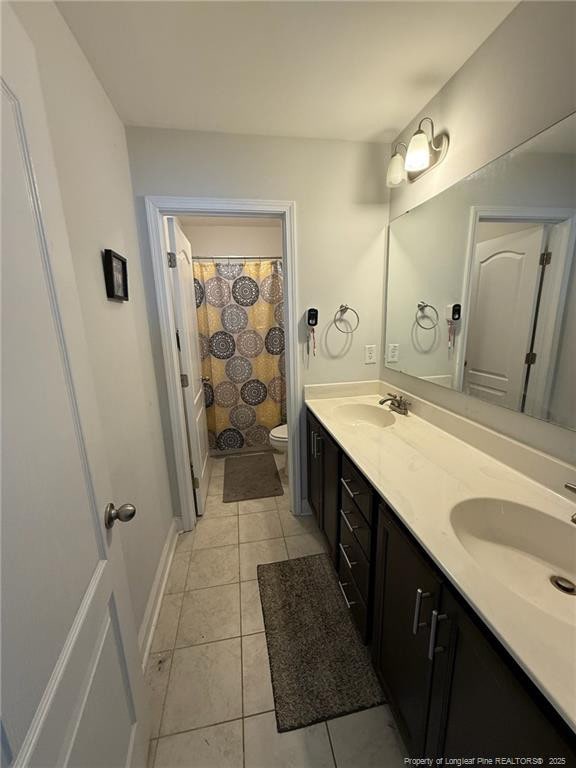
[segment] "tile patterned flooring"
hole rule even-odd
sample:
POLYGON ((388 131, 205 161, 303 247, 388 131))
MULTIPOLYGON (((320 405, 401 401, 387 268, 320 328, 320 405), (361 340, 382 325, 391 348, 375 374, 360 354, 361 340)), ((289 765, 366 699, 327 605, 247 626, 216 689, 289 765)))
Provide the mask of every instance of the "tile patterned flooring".
POLYGON ((257 564, 321 553, 326 547, 312 517, 296 518, 290 513, 288 491, 281 497, 229 503, 222 502, 224 461, 217 460, 212 474, 206 512, 193 533, 180 534, 164 594, 146 672, 150 692, 153 724, 148 768, 394 768, 403 764, 403 751, 387 707, 380 707, 284 734, 277 733, 265 635, 256 572, 257 564))

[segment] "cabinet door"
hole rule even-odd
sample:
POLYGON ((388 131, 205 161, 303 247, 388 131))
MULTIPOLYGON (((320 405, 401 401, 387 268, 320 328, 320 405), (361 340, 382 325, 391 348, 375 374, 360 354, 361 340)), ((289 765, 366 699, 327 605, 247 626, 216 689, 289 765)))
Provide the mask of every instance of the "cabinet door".
MULTIPOLYGON (((473 619, 459 598, 446 588, 442 597, 442 613, 450 617, 456 627, 453 651, 453 666, 451 680, 444 703, 434 701, 431 717, 437 704, 443 706, 445 713, 445 736, 437 754, 446 757, 517 757, 566 758, 565 765, 576 765, 576 737, 570 733, 550 706, 524 677, 477 619, 473 619)), ((439 632, 439 642, 444 643, 448 639, 439 632)))
POLYGON ((326 432, 322 429, 320 446, 323 456, 323 515, 322 528, 329 544, 332 560, 336 565, 338 552, 339 510, 339 475, 340 451, 337 445, 326 432))
POLYGON ((389 512, 381 512, 379 523, 384 527, 385 535, 379 537, 381 542, 385 542, 385 553, 377 552, 378 562, 384 559, 383 590, 379 607, 380 625, 377 629, 377 668, 407 747, 412 756, 424 755, 433 663, 428 659, 428 648, 432 610, 438 607, 441 586, 433 571, 401 528, 393 522, 389 512))
POLYGON ((307 419, 308 475, 308 501, 320 528, 323 529, 323 465, 322 442, 320 432, 321 428, 317 420, 308 412, 307 419))

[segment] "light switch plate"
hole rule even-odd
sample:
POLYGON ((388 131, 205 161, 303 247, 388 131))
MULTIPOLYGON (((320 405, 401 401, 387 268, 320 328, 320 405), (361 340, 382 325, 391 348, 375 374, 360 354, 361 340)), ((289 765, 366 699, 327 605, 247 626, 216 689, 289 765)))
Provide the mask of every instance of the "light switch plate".
POLYGON ((365 349, 364 362, 366 365, 371 364, 376 364, 376 345, 365 345, 365 349))
POLYGON ((387 362, 390 363, 399 362, 399 343, 390 343, 388 346, 387 362))

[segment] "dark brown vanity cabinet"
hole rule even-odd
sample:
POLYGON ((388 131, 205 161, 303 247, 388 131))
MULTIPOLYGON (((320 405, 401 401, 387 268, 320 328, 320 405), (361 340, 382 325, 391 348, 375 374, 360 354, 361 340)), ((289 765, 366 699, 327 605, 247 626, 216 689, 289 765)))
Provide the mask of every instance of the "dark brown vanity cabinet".
POLYGON ((382 504, 380 510, 376 558, 375 613, 373 644, 373 660, 394 711, 406 745, 411 755, 424 755, 425 751, 432 680, 432 666, 428 657, 429 630, 434 610, 439 609, 442 584, 418 550, 393 519, 393 513, 382 504))
POLYGON ((383 503, 380 508, 376 556, 375 611, 372 656, 409 753, 414 757, 449 758, 476 757, 520 757, 565 758, 564 765, 576 765, 576 752, 570 731, 489 631, 443 577, 419 546, 383 503))
POLYGON ((323 532, 328 542, 333 562, 337 564, 338 550, 340 451, 335 442, 312 414, 307 412, 308 478, 308 501, 316 518, 319 527, 323 532))

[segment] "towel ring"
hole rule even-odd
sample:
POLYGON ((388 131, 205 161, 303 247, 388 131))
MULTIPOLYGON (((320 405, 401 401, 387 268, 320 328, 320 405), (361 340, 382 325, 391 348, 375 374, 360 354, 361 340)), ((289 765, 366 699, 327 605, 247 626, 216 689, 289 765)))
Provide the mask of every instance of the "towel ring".
POLYGON ((342 333, 346 334, 350 334, 356 331, 360 323, 359 313, 347 304, 341 304, 334 316, 334 320, 333 321, 336 328, 342 333), (346 312, 351 311, 356 317, 356 323, 354 327, 350 329, 346 330, 339 326, 339 322, 341 322, 346 312))
POLYGON ((415 314, 415 323, 421 328, 425 330, 431 330, 437 327, 439 322, 439 315, 437 309, 432 305, 424 301, 420 301, 417 306, 417 310, 415 314), (430 325, 422 324, 422 317, 427 317, 431 323, 430 325), (434 313, 434 317, 431 317, 425 310, 430 309, 434 313))

